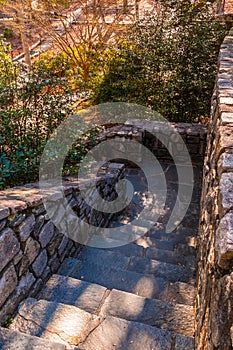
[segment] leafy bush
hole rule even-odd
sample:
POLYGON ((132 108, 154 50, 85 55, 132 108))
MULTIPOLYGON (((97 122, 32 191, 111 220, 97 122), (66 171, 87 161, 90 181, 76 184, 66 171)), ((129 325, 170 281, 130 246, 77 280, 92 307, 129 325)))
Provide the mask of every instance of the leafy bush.
POLYGON ((13 37, 13 33, 12 28, 8 27, 5 27, 3 31, 3 35, 5 39, 11 39, 13 37))
POLYGON ((0 38, 0 88, 5 86, 6 84, 9 85, 13 82, 14 82, 16 74, 17 74, 17 67, 13 62, 10 54, 11 48, 10 44, 6 43, 5 40, 0 38))
POLYGON ((202 1, 180 0, 166 0, 159 2, 158 13, 152 16, 147 16, 132 26, 127 35, 126 40, 117 47, 112 49, 112 56, 109 61, 106 74, 95 90, 94 103, 98 103, 110 101, 123 101, 140 103, 156 110, 169 120, 182 121, 199 121, 204 116, 208 116, 212 92, 215 80, 219 47, 222 40, 226 33, 226 26, 217 19, 210 4, 202 1))
POLYGON ((35 73, 29 74, 25 72, 21 72, 15 79, 15 84, 9 84, 4 86, 0 91, 0 187, 6 187, 20 184, 38 179, 38 171, 40 156, 48 138, 61 121, 71 113, 71 108, 69 107, 70 95, 64 82, 58 78, 43 79, 35 73))

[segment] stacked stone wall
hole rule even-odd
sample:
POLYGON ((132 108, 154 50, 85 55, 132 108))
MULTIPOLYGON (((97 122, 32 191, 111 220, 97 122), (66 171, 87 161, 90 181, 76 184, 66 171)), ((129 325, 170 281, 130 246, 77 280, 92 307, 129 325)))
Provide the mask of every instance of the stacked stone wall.
POLYGON ((196 307, 197 311, 196 336, 196 349, 200 350, 211 349, 227 350, 232 349, 233 343, 233 273, 233 76, 232 72, 233 66, 233 31, 231 31, 221 46, 219 61, 219 68, 212 102, 211 121, 209 126, 207 147, 203 173, 203 183, 201 207, 201 213, 198 243, 198 293, 196 307))
MULTIPOLYGON (((29 185, 8 189, 0 192, 0 287, 1 291, 0 296, 0 321, 2 325, 9 316, 15 312, 19 303, 27 296, 34 296, 53 273, 56 273, 64 259, 69 256, 77 256, 81 246, 80 244, 70 239, 56 228, 46 212, 38 186, 38 183, 28 184, 29 185)), ((95 226, 108 226, 109 222, 112 218, 112 214, 106 214, 92 209, 87 205, 80 192, 77 178, 70 178, 63 183, 63 189, 66 200, 79 217, 84 218, 90 223, 95 226)), ((101 195, 108 200, 115 199, 116 195, 115 189, 115 185, 118 180, 124 176, 124 166, 120 164, 109 164, 102 171, 102 176, 91 181, 96 181, 96 187, 101 195)), ((56 201, 56 205, 61 195, 56 189, 51 190, 50 202, 56 201)), ((89 200, 92 200, 91 194, 89 192, 89 200)), ((86 187, 90 183, 86 180, 86 187)), ((61 204, 57 211, 61 210, 61 204)))

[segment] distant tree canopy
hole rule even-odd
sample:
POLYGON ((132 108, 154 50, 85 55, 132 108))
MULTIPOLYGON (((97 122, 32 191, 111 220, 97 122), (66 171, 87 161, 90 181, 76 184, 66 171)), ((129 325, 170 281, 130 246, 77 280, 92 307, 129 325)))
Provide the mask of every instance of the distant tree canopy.
POLYGON ((121 101, 136 102, 150 107, 161 113, 170 120, 183 121, 198 121, 209 115, 210 103, 215 80, 218 53, 221 41, 226 33, 226 26, 217 19, 212 4, 202 1, 180 0, 164 0, 158 2, 157 13, 152 16, 148 16, 136 22, 129 31, 124 41, 116 48, 112 48, 112 55, 107 65, 102 81, 95 90, 94 103, 110 101, 121 101))

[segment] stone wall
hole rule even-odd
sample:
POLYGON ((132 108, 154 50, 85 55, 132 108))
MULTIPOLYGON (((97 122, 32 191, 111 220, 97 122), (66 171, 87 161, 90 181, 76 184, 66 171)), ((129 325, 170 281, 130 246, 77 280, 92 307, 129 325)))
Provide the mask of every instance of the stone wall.
POLYGON ((212 103, 211 121, 209 127, 207 148, 204 166, 200 225, 198 243, 199 247, 198 266, 198 286, 196 336, 196 349, 200 350, 211 349, 227 350, 232 349, 233 341, 233 230, 233 77, 232 73, 233 61, 233 33, 232 29, 222 44, 219 60, 219 68, 212 103))
MULTIPOLYGON (((60 232, 54 225, 46 213, 38 187, 38 183, 33 183, 25 186, 8 189, 0 192, 0 286, 1 290, 0 297, 0 321, 2 325, 6 321, 8 316, 15 312, 18 305, 24 297, 35 295, 50 276, 57 271, 63 260, 68 256, 76 256, 80 248, 80 244, 76 243, 60 232)), ((98 226, 108 226, 112 214, 104 214, 92 209, 86 204, 79 191, 79 186, 76 178, 70 178, 62 184, 65 196, 72 209, 77 212, 80 217, 85 218, 92 224, 98 226)), ((115 189, 115 185, 118 180, 124 176, 124 166, 120 164, 108 164, 102 171, 101 177, 92 180, 96 181, 97 188, 102 196, 109 200, 115 199, 116 195, 115 189)), ((58 194, 56 190, 52 191, 49 199, 57 201, 58 194)), ((87 187, 89 182, 86 182, 87 187)))
MULTIPOLYGON (((172 157, 169 151, 169 147, 167 148, 154 134, 154 130, 158 128, 156 122, 152 121, 139 120, 135 119, 136 120, 130 120, 125 124, 116 126, 109 128, 99 137, 99 141, 104 141, 108 139, 117 137, 131 139, 140 142, 153 152, 154 155, 161 161, 172 161, 172 157), (132 125, 138 125, 136 127, 132 125)), ((205 152, 208 127, 206 125, 183 123, 170 123, 173 127, 181 136, 188 150, 193 163, 198 164, 203 164, 205 152)), ((170 142, 173 149, 173 154, 177 155, 182 153, 182 145, 177 139, 177 143, 172 136, 170 142)), ((159 130, 159 134, 163 135, 163 126, 161 126, 161 130, 159 130)))

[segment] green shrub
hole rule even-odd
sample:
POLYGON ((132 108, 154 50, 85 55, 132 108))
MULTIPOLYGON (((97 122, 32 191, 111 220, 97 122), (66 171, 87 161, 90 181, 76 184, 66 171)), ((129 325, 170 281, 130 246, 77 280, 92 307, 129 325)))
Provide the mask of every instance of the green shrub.
POLYGON ((158 15, 147 16, 132 26, 128 33, 125 41, 112 50, 112 56, 109 61, 105 75, 96 87, 93 102, 98 103, 112 101, 136 102, 152 108, 170 120, 191 122, 200 120, 204 116, 209 115, 211 97, 216 75, 217 61, 220 44, 226 32, 226 26, 217 19, 209 3, 198 1, 184 0, 174 1, 166 0, 160 3, 160 9, 158 15))
POLYGON ((5 27, 3 31, 3 35, 5 39, 11 39, 13 37, 13 33, 12 28, 8 27, 5 27))
POLYGON ((0 91, 0 187, 2 188, 21 184, 38 179, 38 170, 40 158, 45 144, 47 140, 53 131, 60 123, 65 118, 72 113, 70 106, 70 94, 62 80, 56 78, 44 79, 34 73, 21 72, 17 78, 15 84, 5 85, 0 91))

